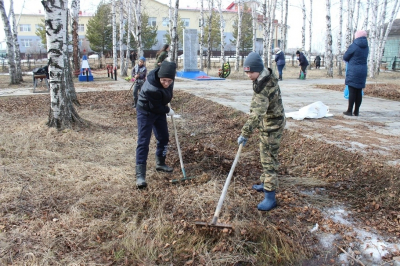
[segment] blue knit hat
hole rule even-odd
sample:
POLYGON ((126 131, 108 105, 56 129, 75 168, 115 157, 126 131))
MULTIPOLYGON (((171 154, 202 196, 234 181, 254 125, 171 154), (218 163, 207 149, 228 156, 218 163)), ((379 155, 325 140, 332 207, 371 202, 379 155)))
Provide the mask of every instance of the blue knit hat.
POLYGON ((247 57, 244 62, 244 71, 247 72, 262 72, 264 68, 264 65, 262 60, 259 54, 255 52, 251 52, 247 57))
POLYGON ((146 58, 142 56, 138 59, 141 60, 144 62, 146 61, 146 58))

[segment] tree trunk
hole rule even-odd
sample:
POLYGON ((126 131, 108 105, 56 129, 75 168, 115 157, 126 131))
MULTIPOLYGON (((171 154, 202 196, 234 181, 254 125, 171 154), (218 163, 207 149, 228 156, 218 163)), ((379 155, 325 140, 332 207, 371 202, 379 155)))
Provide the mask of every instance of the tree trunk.
POLYGON ((374 69, 376 59, 375 56, 375 50, 377 49, 376 45, 377 41, 376 39, 377 35, 377 22, 378 4, 378 0, 373 0, 371 7, 371 14, 372 12, 371 20, 369 40, 370 40, 369 64, 369 76, 372 78, 376 77, 375 76, 375 67, 374 69))
POLYGON ((204 70, 203 57, 203 48, 204 30, 204 0, 200 0, 200 37, 199 49, 200 63, 200 70, 202 71, 204 70))
POLYGON ((173 62, 177 63, 177 56, 176 58, 178 47, 178 20, 179 4, 179 0, 175 0, 174 13, 173 21, 172 23, 171 42, 171 47, 170 52, 171 54, 170 61, 173 62))
POLYGON ((326 54, 325 59, 327 72, 327 76, 329 77, 333 77, 333 71, 332 42, 331 20, 331 15, 330 9, 331 5, 330 0, 326 0, 326 41, 325 46, 326 54))
POLYGON ((47 43, 47 50, 49 69, 49 73, 50 95, 51 103, 47 125, 59 129, 67 128, 71 127, 72 123, 78 122, 82 122, 73 105, 67 88, 68 84, 67 78, 68 66, 65 66, 67 45, 67 1, 57 0, 50 1, 42 1, 45 12, 45 20, 47 43))
POLYGON ((286 52, 287 47, 286 43, 287 37, 287 28, 288 12, 288 0, 286 0, 285 3, 285 17, 284 28, 285 26, 284 30, 283 43, 284 47, 281 49, 286 52))
POLYGON ((367 0, 367 7, 365 13, 365 18, 362 28, 363 30, 367 30, 368 26, 369 11, 370 9, 370 1, 372 0, 367 0))
POLYGON ((127 76, 127 70, 124 53, 123 49, 124 29, 124 15, 123 8, 124 8, 122 0, 120 0, 119 3, 119 22, 120 20, 119 31, 120 34, 119 39, 120 59, 120 75, 123 76, 127 76))
POLYGON ((117 52, 117 48, 116 31, 117 33, 116 24, 116 1, 118 0, 112 0, 112 35, 113 53, 113 71, 117 68, 118 64, 117 52))
POLYGON ((73 51, 73 70, 75 71, 79 71, 80 69, 80 59, 78 55, 79 47, 79 37, 78 32, 79 18, 80 0, 72 0, 71 5, 71 9, 72 27, 72 31, 73 51))
POLYGON ((281 0, 281 18, 280 23, 281 21, 280 33, 280 37, 281 41, 280 48, 283 49, 284 49, 284 46, 282 45, 282 41, 284 30, 284 0, 281 0))
POLYGON ((360 4, 361 6, 360 0, 358 0, 356 6, 357 11, 356 12, 356 17, 354 21, 355 21, 354 26, 354 32, 357 31, 358 27, 359 16, 360 10, 360 4))
POLYGON ((352 21, 353 17, 352 4, 352 0, 347 0, 347 20, 346 37, 346 51, 352 42, 353 32, 352 21))
POLYGON ((268 35, 269 37, 268 31, 267 12, 267 6, 268 2, 269 1, 265 0, 263 2, 262 8, 263 22, 263 58, 264 66, 267 66, 268 58, 268 53, 267 49, 268 45, 268 35))
POLYGON ((235 71, 239 71, 239 67, 240 51, 241 33, 242 15, 242 9, 241 4, 242 6, 242 0, 239 0, 237 4, 238 6, 238 26, 237 31, 238 29, 236 44, 236 58, 235 67, 235 71))
POLYGON ((221 53, 222 69, 225 62, 225 57, 224 53, 225 41, 224 31, 225 23, 222 11, 221 3, 222 5, 222 0, 218 0, 218 9, 220 17, 220 31, 221 43, 220 47, 221 49, 221 53))
POLYGON ((343 31, 342 33, 343 25, 343 0, 339 0, 339 29, 337 43, 338 49, 338 53, 337 60, 339 65, 338 66, 338 75, 341 76, 343 75, 342 70, 342 41, 343 31))
POLYGON ((273 35, 275 32, 275 26, 274 22, 275 20, 275 16, 276 6, 277 0, 271 0, 269 12, 269 18, 270 16, 269 23, 269 32, 268 51, 268 57, 267 66, 270 67, 271 67, 272 49, 272 45, 273 39, 274 41, 273 35))
POLYGON ((142 7, 141 2, 142 4, 141 0, 137 0, 136 13, 136 25, 137 49, 137 56, 143 56, 143 45, 141 37, 141 23, 142 25, 141 13, 142 7))
POLYGON ((2 18, 4 28, 5 36, 6 34, 7 52, 7 56, 9 67, 10 84, 18 84, 19 82, 16 75, 16 70, 15 61, 14 54, 15 56, 14 47, 14 43, 11 29, 8 17, 7 16, 4 6, 4 0, 0 0, 0 11, 2 18))
POLYGON ((67 95, 71 101, 73 103, 77 105, 77 106, 81 106, 77 98, 76 92, 73 81, 71 65, 70 64, 70 55, 68 47, 69 41, 69 33, 68 35, 69 29, 68 25, 69 17, 69 12, 67 8, 66 17, 66 30, 65 41, 63 45, 64 55, 65 53, 64 60, 64 66, 66 66, 66 91, 67 95))
POLYGON ((310 63, 309 65, 309 69, 311 69, 311 60, 312 44, 312 20, 313 8, 313 4, 312 0, 310 0, 310 4, 309 25, 309 45, 308 60, 310 63))
POLYGON ((378 26, 377 37, 377 43, 376 56, 374 56, 378 59, 375 62, 375 67, 374 65, 375 71, 375 73, 379 74, 380 61, 382 56, 381 57, 381 52, 383 49, 382 47, 384 35, 384 30, 386 18, 387 0, 383 0, 382 12, 379 18, 380 22, 378 26))
MULTIPOLYGON (((131 50, 130 44, 131 38, 130 39, 131 25, 132 22, 131 19, 132 12, 131 14, 132 8, 132 1, 127 1, 128 9, 128 22, 127 20, 128 26, 127 34, 126 49, 126 61, 127 71, 129 67, 130 57, 129 58, 131 50)), ((133 65, 132 68, 134 67, 133 65)))
POLYGON ((301 34, 302 32, 302 52, 305 53, 306 53, 305 46, 305 37, 306 31, 305 33, 306 29, 306 13, 305 0, 302 0, 302 11, 303 17, 302 30, 301 34))
POLYGON ((252 3, 252 10, 251 8, 252 14, 252 29, 253 33, 252 40, 252 51, 255 52, 256 50, 256 42, 257 24, 257 15, 256 11, 257 5, 256 3, 252 3))
POLYGON ((209 18, 208 20, 209 24, 208 28, 207 49, 207 75, 209 70, 211 69, 211 40, 212 22, 212 14, 213 4, 213 0, 208 0, 209 14, 209 18))
POLYGON ((17 82, 21 82, 23 81, 21 65, 21 62, 20 49, 17 34, 17 24, 15 18, 14 10, 13 5, 13 0, 10 0, 10 12, 9 16, 11 17, 12 21, 13 40, 14 46, 15 57, 16 73, 17 82))

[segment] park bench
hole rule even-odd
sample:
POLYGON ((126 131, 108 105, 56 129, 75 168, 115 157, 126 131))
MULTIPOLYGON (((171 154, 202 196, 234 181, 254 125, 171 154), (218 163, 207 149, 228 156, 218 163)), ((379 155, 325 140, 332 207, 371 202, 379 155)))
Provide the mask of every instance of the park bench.
MULTIPOLYGON (((43 88, 45 83, 46 89, 47 87, 46 91, 49 92, 50 90, 49 84, 48 81, 48 68, 47 66, 40 68, 38 68, 33 70, 33 85, 34 83, 33 93, 40 92, 35 90, 37 88, 39 83, 41 84, 41 88, 43 88)), ((41 92, 45 91, 43 89, 39 91, 41 92)))

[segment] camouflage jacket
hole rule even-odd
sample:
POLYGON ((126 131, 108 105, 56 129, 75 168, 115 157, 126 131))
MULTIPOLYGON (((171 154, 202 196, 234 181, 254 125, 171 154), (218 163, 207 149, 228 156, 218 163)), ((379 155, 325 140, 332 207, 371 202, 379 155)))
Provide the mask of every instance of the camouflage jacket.
POLYGON ((249 138, 253 131, 257 128, 261 131, 273 131, 285 126, 285 115, 281 95, 281 93, 277 77, 273 74, 271 69, 264 69, 260 74, 257 80, 253 82, 253 89, 254 91, 250 107, 250 112, 249 117, 242 129, 242 136, 249 138))

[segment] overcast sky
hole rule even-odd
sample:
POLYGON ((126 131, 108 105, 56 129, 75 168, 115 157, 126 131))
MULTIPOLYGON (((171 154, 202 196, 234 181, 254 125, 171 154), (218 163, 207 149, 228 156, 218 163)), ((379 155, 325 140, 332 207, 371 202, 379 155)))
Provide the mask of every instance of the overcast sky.
MULTIPOLYGON (((323 53, 325 45, 324 41, 325 39, 326 17, 326 9, 324 0, 313 0, 313 13, 312 22, 313 26, 312 45, 312 49, 323 53)), ((301 36, 302 20, 302 13, 301 6, 302 0, 289 0, 289 6, 288 25, 290 28, 287 35, 288 41, 288 48, 300 48, 302 40, 301 36)), ((39 0, 14 0, 14 11, 17 17, 19 13, 38 13, 39 9, 43 11, 43 7, 39 0), (24 1, 25 2, 23 10, 22 8, 24 1)), ((339 5, 337 0, 331 0, 332 4, 331 11, 334 52, 335 52, 336 42, 339 20, 338 15, 339 5)), ((92 12, 94 13, 98 4, 102 0, 81 0, 80 3, 82 11, 92 12)), ((189 0, 180 0, 180 6, 196 7, 198 5, 197 1, 189 0)), ((309 23, 307 20, 306 25, 306 48, 308 51, 309 43, 308 39, 309 35, 309 23)), ((277 8, 276 13, 276 19, 281 20, 281 14, 280 9, 277 8)), ((307 16, 309 16, 309 0, 305 0, 307 16)), ((227 7, 233 0, 223 0, 223 6, 227 7)), ((364 13, 360 11, 360 25, 364 20, 364 13)), ((9 8, 9 0, 4 0, 7 13, 9 8)), ((4 40, 4 30, 0 30, 0 39, 4 40)), ((347 13, 343 13, 344 25, 346 24, 347 13)), ((160 2, 167 3, 170 1, 168 0, 160 0, 160 2)), ((0 19, 0 28, 3 29, 3 24, 0 19)), ((207 0, 204 0, 204 6, 207 7, 207 0)), ((343 1, 345 6, 347 1, 343 1)), ((400 14, 396 17, 400 19, 400 14)), ((278 0, 279 4, 282 1, 278 0)))

